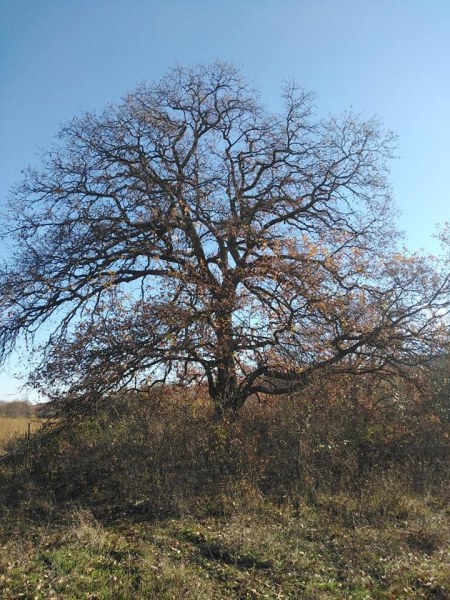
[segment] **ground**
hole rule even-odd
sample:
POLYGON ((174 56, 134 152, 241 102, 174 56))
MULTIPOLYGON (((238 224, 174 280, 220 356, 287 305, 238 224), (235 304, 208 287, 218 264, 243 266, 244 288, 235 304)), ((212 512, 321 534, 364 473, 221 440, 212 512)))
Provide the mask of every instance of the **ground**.
POLYGON ((312 600, 345 599, 351 600, 437 598, 442 600, 450 598, 450 581, 449 512, 429 502, 411 501, 403 519, 388 519, 375 525, 344 523, 338 499, 330 498, 320 506, 299 506, 296 510, 277 507, 264 502, 250 511, 239 508, 225 516, 184 517, 153 521, 141 517, 117 519, 109 523, 100 523, 88 510, 76 509, 66 515, 65 522, 51 524, 10 520, 1 533, 0 580, 1 597, 7 600, 26 598, 37 600, 66 599, 70 600, 167 599, 181 598, 204 599, 301 599, 312 600))

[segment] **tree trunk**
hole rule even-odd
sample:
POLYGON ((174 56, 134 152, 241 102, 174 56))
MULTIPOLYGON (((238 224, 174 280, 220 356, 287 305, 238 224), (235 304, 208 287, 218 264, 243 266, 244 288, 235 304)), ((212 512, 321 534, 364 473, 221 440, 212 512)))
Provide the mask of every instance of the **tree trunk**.
POLYGON ((232 319, 233 309, 235 302, 235 287, 232 282, 228 281, 223 283, 222 294, 217 298, 216 325, 217 346, 216 355, 216 361, 217 369, 213 400, 215 409, 214 414, 214 420, 234 420, 245 401, 239 388, 236 370, 234 333, 232 319))
POLYGON ((214 421, 225 421, 232 422, 236 420, 245 400, 240 394, 230 394, 228 395, 222 395, 214 399, 213 398, 214 406, 214 410, 213 417, 214 421))

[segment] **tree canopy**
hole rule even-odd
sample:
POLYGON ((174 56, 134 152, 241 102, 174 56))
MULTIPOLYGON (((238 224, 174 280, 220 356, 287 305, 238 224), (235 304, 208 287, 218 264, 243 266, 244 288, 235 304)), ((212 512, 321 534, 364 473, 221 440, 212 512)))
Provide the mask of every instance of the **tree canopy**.
POLYGON ((275 114, 266 110, 257 93, 233 66, 220 63, 188 69, 176 67, 157 84, 140 86, 117 105, 73 119, 61 129, 56 145, 45 154, 40 169, 29 169, 10 197, 10 219, 3 234, 16 245, 13 258, 0 269, 0 346, 4 358, 22 336, 35 343, 38 360, 31 382, 54 400, 80 408, 122 387, 153 385, 158 382, 205 383, 218 414, 240 408, 251 394, 281 394, 298 389, 316 372, 326 371, 398 373, 437 354, 445 337, 442 318, 448 303, 448 282, 429 260, 400 251, 386 174, 395 138, 374 119, 365 120, 351 113, 324 119, 316 116, 312 96, 292 84, 283 88, 283 108, 275 114))

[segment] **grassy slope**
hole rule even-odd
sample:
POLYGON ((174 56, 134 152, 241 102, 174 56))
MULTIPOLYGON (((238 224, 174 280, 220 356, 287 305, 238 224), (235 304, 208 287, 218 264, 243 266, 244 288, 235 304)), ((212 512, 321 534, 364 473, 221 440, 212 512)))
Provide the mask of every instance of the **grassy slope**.
POLYGON ((101 526, 88 511, 74 510, 63 525, 32 525, 10 523, 10 530, 3 530, 0 553, 0 595, 7 600, 19 598, 48 599, 170 599, 179 598, 206 599, 239 598, 378 599, 450 598, 449 512, 426 503, 411 500, 402 520, 388 518, 376 525, 344 525, 339 500, 334 498, 314 508, 302 506, 296 511, 278 508, 262 501, 251 510, 238 508, 226 517, 180 518, 156 522, 124 520, 101 526))
MULTIPOLYGON (((315 486, 327 474, 328 459, 314 462, 310 444, 305 446, 301 463, 315 479, 299 496, 278 482, 277 477, 293 477, 292 464, 282 460, 293 448, 283 445, 277 458, 277 425, 271 422, 271 430, 261 429, 261 439, 264 443, 262 459, 272 466, 267 472, 270 484, 263 497, 260 487, 250 482, 261 466, 251 454, 250 434, 241 431, 237 455, 254 462, 255 469, 246 470, 229 457, 235 438, 224 438, 226 472, 235 473, 231 479, 215 473, 214 457, 221 437, 214 437, 206 474, 212 476, 212 489, 194 487, 204 474, 203 421, 183 421, 186 413, 177 410, 164 421, 160 411, 145 419, 141 412, 128 411, 126 420, 89 423, 78 431, 67 431, 60 441, 41 446, 33 461, 11 462, 2 481, 15 491, 5 497, 0 526, 0 598, 6 600, 137 600, 186 598, 196 600, 245 599, 366 600, 450 599, 450 511, 444 482, 435 496, 410 489, 401 478, 403 470, 421 467, 420 461, 399 463, 393 471, 369 472, 360 480, 366 484, 351 491, 346 478, 341 486, 315 486), (172 518, 155 519, 155 515, 172 514, 172 518), (275 432, 268 441, 268 431, 275 432)), ((279 426, 279 440, 287 441, 291 419, 279 426)), ((434 456, 439 438, 432 434, 434 456)), ((350 459, 342 465, 351 470, 350 459)), ((330 431, 320 424, 319 432, 330 431)))

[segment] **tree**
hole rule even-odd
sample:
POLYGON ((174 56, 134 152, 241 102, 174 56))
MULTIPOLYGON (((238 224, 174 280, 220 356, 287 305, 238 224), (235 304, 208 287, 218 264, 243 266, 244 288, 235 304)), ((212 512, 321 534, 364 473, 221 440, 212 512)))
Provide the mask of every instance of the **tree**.
POLYGON ((324 120, 315 118, 312 96, 289 84, 283 92, 284 109, 278 114, 268 113, 238 71, 227 63, 190 69, 175 68, 154 87, 142 86, 100 114, 86 114, 62 127, 57 145, 45 155, 41 170, 29 169, 11 196, 13 218, 5 233, 17 243, 13 261, 3 266, 0 275, 1 307, 0 346, 5 357, 21 335, 30 341, 40 332, 39 357, 32 382, 52 398, 80 410, 116 389, 164 382, 206 383, 218 416, 240 408, 251 394, 282 394, 302 386, 319 370, 390 373, 430 358, 438 348, 448 285, 424 259, 398 252, 385 162, 392 155, 393 135, 383 132, 375 120, 364 121, 350 113, 324 120))

